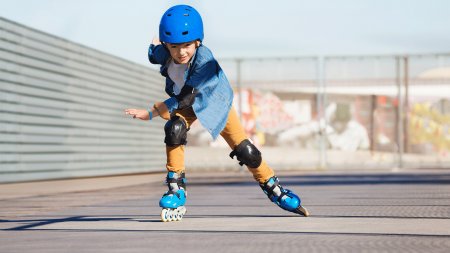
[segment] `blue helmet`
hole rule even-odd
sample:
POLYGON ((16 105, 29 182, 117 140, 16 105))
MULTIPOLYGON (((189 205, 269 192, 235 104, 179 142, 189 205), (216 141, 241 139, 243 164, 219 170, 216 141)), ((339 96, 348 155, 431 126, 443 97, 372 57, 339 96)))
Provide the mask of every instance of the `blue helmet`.
POLYGON ((202 19, 200 15, 193 7, 186 5, 177 5, 168 9, 163 15, 160 22, 159 31, 159 37, 162 42, 165 42, 175 44, 183 43, 198 40, 202 41, 204 36, 203 31, 203 24, 202 19))

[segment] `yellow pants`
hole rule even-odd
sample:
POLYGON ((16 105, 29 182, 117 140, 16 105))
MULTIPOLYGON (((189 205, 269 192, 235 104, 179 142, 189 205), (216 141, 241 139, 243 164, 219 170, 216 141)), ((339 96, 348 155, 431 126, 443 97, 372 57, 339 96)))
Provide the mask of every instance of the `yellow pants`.
MULTIPOLYGON (((246 135, 233 106, 229 112, 227 121, 225 127, 220 134, 228 144, 232 150, 244 140, 247 139, 246 135)), ((184 145, 172 146, 166 146, 167 162, 166 167, 168 171, 179 173, 185 171, 184 156, 184 145)), ((258 168, 248 168, 257 182, 263 183, 273 176, 274 176, 274 172, 267 164, 264 159, 258 168)), ((172 114, 184 119, 189 128, 197 118, 191 107, 181 110, 175 110, 172 114)), ((167 110, 161 109, 162 113, 161 117, 167 120, 169 117, 167 110)), ((157 104, 157 107, 164 107, 160 104, 157 104)))

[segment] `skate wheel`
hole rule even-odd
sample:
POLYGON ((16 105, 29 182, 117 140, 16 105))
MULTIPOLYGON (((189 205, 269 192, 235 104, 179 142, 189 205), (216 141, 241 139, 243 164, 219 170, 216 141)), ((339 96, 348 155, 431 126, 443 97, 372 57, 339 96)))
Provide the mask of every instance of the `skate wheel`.
POLYGON ((161 219, 163 222, 178 221, 182 220, 183 217, 186 212, 186 208, 184 207, 180 207, 176 209, 165 208, 161 210, 161 219))
POLYGON ((183 216, 185 215, 187 211, 186 207, 183 206, 181 212, 183 216))
POLYGON ((183 217, 183 215, 179 212, 177 212, 175 216, 175 220, 178 221, 180 221, 183 217))
POLYGON ((169 219, 169 221, 175 221, 176 219, 176 211, 174 210, 170 210, 169 219))
POLYGON ((168 209, 162 209, 161 214, 161 219, 163 222, 167 222, 171 220, 169 218, 170 210, 168 209))
POLYGON ((183 210, 185 210, 184 206, 183 208, 181 208, 178 212, 178 219, 179 221, 183 219, 184 214, 183 210))

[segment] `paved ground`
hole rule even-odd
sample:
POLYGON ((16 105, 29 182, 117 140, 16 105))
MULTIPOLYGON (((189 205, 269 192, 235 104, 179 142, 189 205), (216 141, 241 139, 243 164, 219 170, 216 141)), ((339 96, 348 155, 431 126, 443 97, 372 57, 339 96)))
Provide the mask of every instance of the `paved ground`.
POLYGON ((162 174, 82 180, 56 181, 22 184, 0 185, 0 252, 164 252, 384 252, 450 252, 450 170, 422 170, 403 172, 304 172, 281 174, 280 178, 286 187, 300 193, 312 216, 305 219, 284 211, 269 202, 247 173, 213 173, 189 175, 187 215, 182 222, 163 223, 159 221, 160 209, 157 204, 163 191, 162 174), (146 176, 146 183, 140 182, 146 176))

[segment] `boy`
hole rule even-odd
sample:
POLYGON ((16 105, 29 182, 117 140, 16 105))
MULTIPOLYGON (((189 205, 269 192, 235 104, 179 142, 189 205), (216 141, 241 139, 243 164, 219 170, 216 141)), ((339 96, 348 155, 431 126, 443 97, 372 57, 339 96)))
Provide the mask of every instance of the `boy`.
POLYGON ((246 165, 270 200, 285 210, 305 216, 309 215, 308 211, 300 205, 301 201, 299 197, 289 190, 282 188, 272 169, 262 159, 260 151, 248 140, 235 110, 232 106, 233 91, 224 73, 208 48, 202 44, 203 36, 203 23, 200 15, 193 7, 186 5, 178 5, 170 8, 166 11, 161 19, 159 30, 159 37, 161 41, 154 39, 149 49, 148 56, 151 63, 161 65, 160 72, 166 79, 166 92, 171 97, 163 102, 156 103, 150 110, 140 109, 126 109, 125 113, 141 120, 149 120, 159 116, 169 121, 164 126, 167 160, 166 168, 168 172, 166 180, 169 190, 162 197, 159 204, 163 209, 161 213, 161 221, 168 221, 181 220, 186 211, 185 207, 186 195, 184 156, 184 146, 186 142, 187 132, 192 123, 198 118, 203 126, 207 129, 215 140, 220 134, 226 141, 233 151, 230 154, 231 158, 237 157, 240 165, 246 165))

